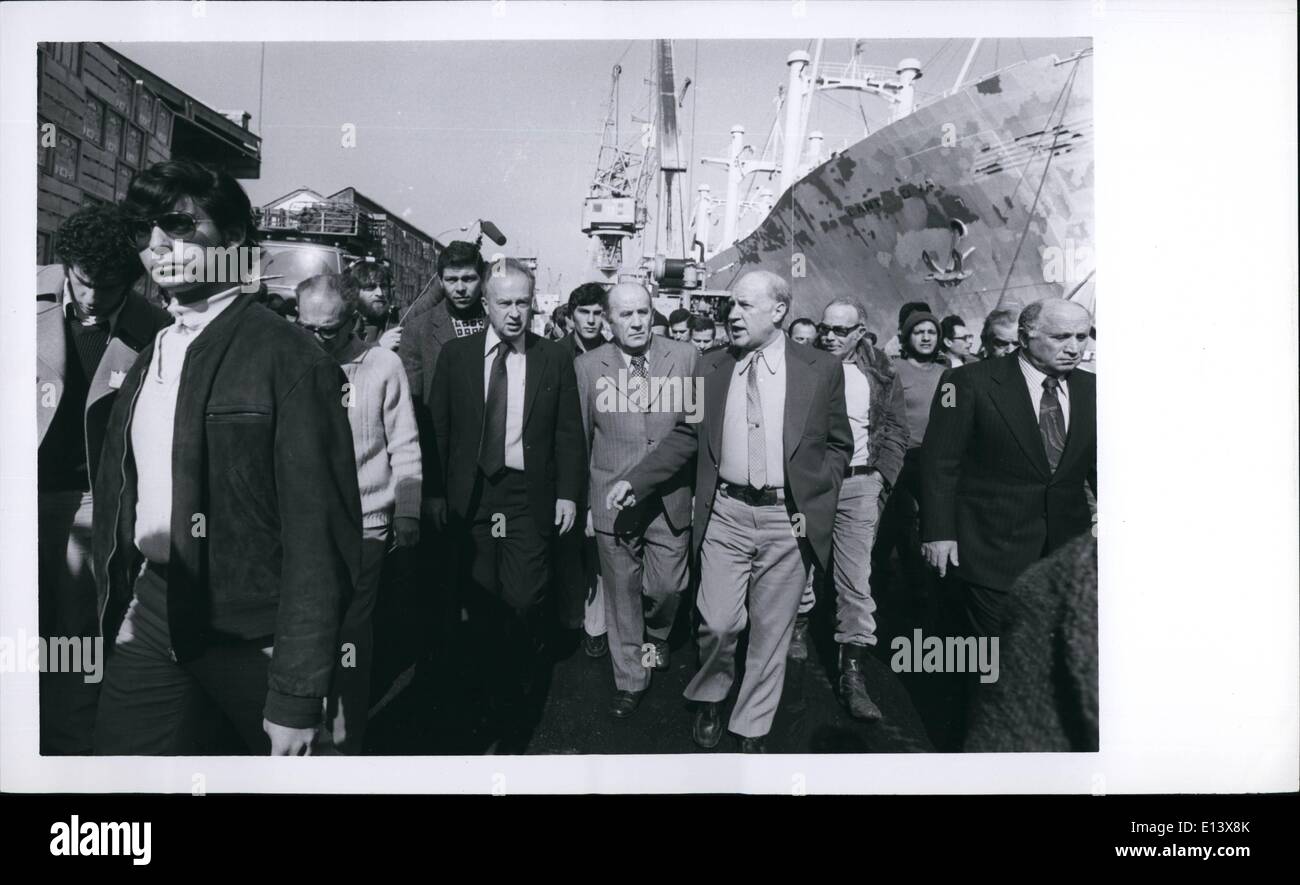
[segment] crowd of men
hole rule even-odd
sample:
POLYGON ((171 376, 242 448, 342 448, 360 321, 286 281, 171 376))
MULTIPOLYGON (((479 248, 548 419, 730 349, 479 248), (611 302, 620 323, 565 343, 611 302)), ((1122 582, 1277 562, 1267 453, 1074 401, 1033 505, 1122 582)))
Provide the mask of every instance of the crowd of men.
POLYGON ((475 243, 452 242, 436 258, 440 299, 424 298, 396 325, 381 270, 370 264, 301 281, 289 322, 236 281, 193 279, 181 271, 196 250, 255 246, 248 197, 230 175, 187 161, 165 161, 135 176, 122 206, 82 208, 59 229, 51 284, 38 293, 39 543, 42 636, 101 636, 111 651, 102 685, 54 672, 41 677, 41 752, 121 755, 209 753, 223 722, 249 754, 363 753, 375 648, 373 620, 389 557, 399 550, 416 557, 415 580, 437 600, 427 631, 430 645, 463 635, 497 752, 523 752, 543 709, 548 647, 562 631, 579 631, 586 655, 611 662, 615 692, 600 704, 615 718, 630 719, 669 662, 672 625, 690 617, 698 668, 686 689, 697 745, 713 749, 728 730, 743 752, 764 752, 790 661, 808 658, 808 617, 817 603, 833 607, 838 658, 827 663, 848 716, 870 723, 884 718, 864 675, 877 636, 871 576, 897 552, 907 586, 958 580, 969 630, 996 637, 1021 574, 1091 529, 1095 486, 1095 379, 1078 367, 1094 334, 1087 310, 1058 298, 988 315, 978 348, 961 317, 937 318, 924 303, 903 306, 895 357, 877 347, 863 300, 850 292, 829 302, 818 321, 790 318, 790 284, 768 271, 739 277, 719 321, 684 309, 662 316, 642 284, 579 285, 544 336, 533 334, 534 277, 515 259, 485 260, 475 243), (146 272, 164 294, 162 308, 135 291, 146 272))

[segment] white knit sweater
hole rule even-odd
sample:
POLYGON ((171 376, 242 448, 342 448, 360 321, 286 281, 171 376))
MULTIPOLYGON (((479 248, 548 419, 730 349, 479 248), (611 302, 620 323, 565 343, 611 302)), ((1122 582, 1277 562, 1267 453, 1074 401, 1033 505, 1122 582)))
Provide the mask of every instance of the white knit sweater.
POLYGON ((366 347, 358 341, 359 346, 343 357, 342 368, 351 386, 345 393, 344 401, 352 431, 364 528, 387 527, 395 516, 419 518, 422 480, 421 455, 417 426, 407 378, 401 360, 395 353, 378 346, 366 347))

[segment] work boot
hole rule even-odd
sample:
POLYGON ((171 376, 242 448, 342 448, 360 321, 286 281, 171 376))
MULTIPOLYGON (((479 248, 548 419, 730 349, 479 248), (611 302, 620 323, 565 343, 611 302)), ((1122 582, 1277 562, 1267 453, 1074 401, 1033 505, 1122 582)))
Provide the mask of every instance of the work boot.
POLYGON ((862 664, 863 657, 867 652, 867 647, 843 643, 840 647, 838 691, 841 700, 854 718, 867 721, 879 721, 883 714, 867 693, 862 664))
POLYGON ((787 655, 788 660, 806 661, 808 657, 808 632, 809 620, 807 615, 797 615, 787 655))

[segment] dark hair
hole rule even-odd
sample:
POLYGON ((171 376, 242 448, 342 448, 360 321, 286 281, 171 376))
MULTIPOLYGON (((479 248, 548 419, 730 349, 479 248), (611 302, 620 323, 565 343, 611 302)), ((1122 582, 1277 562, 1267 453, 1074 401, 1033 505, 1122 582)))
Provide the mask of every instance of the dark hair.
POLYGON ((810 325, 815 331, 817 328, 817 324, 809 318, 805 317, 800 317, 791 322, 788 328, 788 334, 792 336, 796 326, 803 324, 810 325))
POLYGON ((94 205, 81 208, 65 220, 55 234, 55 254, 69 271, 75 266, 87 277, 88 282, 96 285, 121 282, 125 284, 133 283, 143 275, 144 267, 138 256, 123 215, 116 206, 94 205))
POLYGON ((481 279, 486 275, 486 264, 479 248, 476 244, 464 241, 453 241, 440 251, 436 260, 436 272, 439 278, 448 267, 473 267, 481 279))
POLYGON ((597 305, 605 306, 606 287, 596 282, 589 282, 580 285, 571 291, 567 304, 568 309, 571 315, 578 307, 597 305))
POLYGON ((905 303, 899 308, 898 319, 898 323, 900 330, 910 314, 918 311, 928 313, 932 312, 930 306, 925 302, 915 301, 905 303))
POLYGON ((551 316, 552 321, 558 325, 563 322, 568 320, 570 316, 569 308, 567 304, 560 304, 552 311, 551 316))
POLYGON ((693 333, 697 331, 705 331, 716 332, 716 323, 712 318, 705 315, 696 314, 691 316, 688 322, 688 328, 693 333))
POLYGON ((949 340, 954 339, 956 327, 966 325, 964 321, 960 316, 953 314, 943 318, 940 324, 940 344, 941 348, 945 339, 949 340))
POLYGON ((380 287, 386 290, 391 289, 391 274, 381 263, 361 261, 355 264, 347 270, 346 274, 356 285, 359 290, 380 287))
POLYGON ((864 338, 869 340, 872 346, 876 346, 878 342, 877 335, 873 331, 867 330, 864 334, 864 338))
POLYGON ((248 196, 236 179, 224 170, 190 160, 166 160, 140 172, 132 179, 122 206, 124 214, 138 218, 151 219, 173 210, 177 203, 187 196, 210 217, 224 235, 237 230, 243 232, 237 245, 250 246, 256 244, 256 229, 248 196))
POLYGON ((667 318, 662 313, 654 309, 651 322, 651 327, 660 326, 667 328, 669 324, 667 318))
POLYGON ((691 315, 690 311, 684 308, 677 308, 670 313, 668 317, 668 324, 670 327, 684 321, 689 322, 691 315))

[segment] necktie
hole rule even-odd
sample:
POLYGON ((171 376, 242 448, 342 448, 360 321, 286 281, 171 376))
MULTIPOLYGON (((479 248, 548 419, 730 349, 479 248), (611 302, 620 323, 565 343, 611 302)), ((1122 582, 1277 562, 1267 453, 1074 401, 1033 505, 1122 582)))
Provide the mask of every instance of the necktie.
POLYGON ((648 390, 648 374, 647 361, 644 355, 632 356, 631 363, 631 379, 629 387, 632 407, 639 411, 647 408, 648 390))
POLYGON ((507 414, 508 384, 506 365, 506 357, 514 350, 507 341, 499 341, 495 358, 491 368, 485 405, 484 424, 477 464, 486 476, 493 476, 505 468, 505 437, 507 414))
POLYGON ((761 400, 758 382, 758 369, 762 355, 758 352, 750 361, 747 371, 747 416, 749 467, 749 483, 752 487, 760 489, 765 488, 767 483, 766 464, 766 443, 761 400))
POLYGON ((1063 412, 1058 398, 1059 380, 1049 376, 1043 380, 1043 392, 1039 409, 1039 426, 1048 462, 1051 469, 1055 472, 1065 446, 1066 431, 1063 412))

